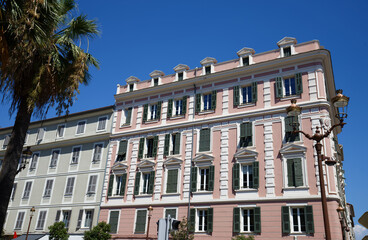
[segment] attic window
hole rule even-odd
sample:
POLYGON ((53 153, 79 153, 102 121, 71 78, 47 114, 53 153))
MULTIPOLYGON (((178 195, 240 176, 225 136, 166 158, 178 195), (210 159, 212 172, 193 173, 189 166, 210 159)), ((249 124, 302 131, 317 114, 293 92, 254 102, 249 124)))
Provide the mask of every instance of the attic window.
POLYGON ((249 66, 249 57, 243 57, 242 60, 243 66, 249 66))
POLYGON ((284 57, 291 56, 291 47, 284 47, 283 49, 284 57))
POLYGON ((184 78, 184 74, 185 73, 181 72, 179 73, 178 74, 178 81, 182 81, 184 78))
POLYGON ((211 66, 206 66, 205 69, 205 74, 208 75, 206 74, 211 74, 211 66))
POLYGON ((134 84, 129 84, 129 90, 131 93, 134 89, 134 84))

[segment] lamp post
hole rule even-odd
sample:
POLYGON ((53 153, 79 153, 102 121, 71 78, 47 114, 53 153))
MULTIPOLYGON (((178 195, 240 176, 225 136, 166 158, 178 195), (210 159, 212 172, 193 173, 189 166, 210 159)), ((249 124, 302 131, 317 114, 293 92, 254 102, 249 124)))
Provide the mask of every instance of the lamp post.
POLYGON ((26 236, 25 240, 29 239, 28 238, 29 231, 33 215, 35 211, 35 207, 32 207, 30 210, 31 214, 30 212, 30 219, 28 227, 26 236))
POLYGON ((21 165, 17 171, 16 174, 17 174, 25 168, 27 163, 28 163, 29 158, 31 157, 33 153, 30 149, 31 147, 28 146, 25 150, 22 151, 22 158, 21 165))
POLYGON ((331 160, 327 157, 321 154, 322 146, 321 142, 324 138, 328 137, 332 130, 338 126, 342 127, 346 124, 342 121, 347 117, 347 107, 349 100, 349 98, 343 95, 341 90, 336 90, 337 95, 332 98, 332 103, 336 108, 337 112, 336 116, 339 120, 339 122, 331 127, 323 134, 321 132, 318 126, 316 128, 315 134, 311 136, 311 135, 304 133, 303 131, 297 130, 298 125, 297 121, 294 121, 297 116, 301 114, 301 107, 297 106, 295 99, 291 100, 291 105, 287 109, 287 114, 293 118, 292 124, 294 129, 293 134, 297 133, 301 133, 308 139, 316 141, 315 148, 317 153, 318 161, 319 178, 321 191, 322 206, 324 223, 325 233, 327 240, 331 240, 330 224, 329 223, 327 203, 324 178, 323 173, 322 163, 324 160, 327 165, 335 164, 336 162, 331 160))
POLYGON ((147 229, 146 240, 148 240, 149 233, 150 221, 152 215, 151 214, 152 210, 153 212, 153 208, 154 207, 150 206, 147 208, 148 212, 148 222, 147 229))

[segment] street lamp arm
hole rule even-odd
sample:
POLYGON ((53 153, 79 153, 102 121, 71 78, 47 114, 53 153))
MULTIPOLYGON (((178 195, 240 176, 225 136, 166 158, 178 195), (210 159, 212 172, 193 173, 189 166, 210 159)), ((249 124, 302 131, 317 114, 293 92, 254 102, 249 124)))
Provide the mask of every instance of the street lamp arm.
POLYGON ((297 131, 293 131, 293 134, 300 133, 301 133, 306 137, 311 140, 313 140, 313 136, 311 136, 308 134, 302 131, 298 130, 297 131))
POLYGON ((339 123, 334 125, 328 130, 327 130, 323 136, 323 138, 330 136, 329 135, 333 130, 335 128, 338 126, 344 127, 343 126, 347 123, 341 122, 339 123))

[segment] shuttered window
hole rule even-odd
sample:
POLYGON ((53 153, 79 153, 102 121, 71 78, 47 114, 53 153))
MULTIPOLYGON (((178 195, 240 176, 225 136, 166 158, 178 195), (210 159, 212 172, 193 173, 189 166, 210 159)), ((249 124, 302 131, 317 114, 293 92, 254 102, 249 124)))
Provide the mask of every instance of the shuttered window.
POLYGON ((44 197, 50 197, 51 195, 51 193, 53 185, 53 181, 54 180, 50 179, 46 181, 46 184, 44 192, 44 197))
POLYGON ((13 201, 15 196, 17 187, 17 183, 14 183, 12 188, 11 199, 13 201))
POLYGON ((40 128, 39 130, 38 128, 38 131, 36 139, 38 141, 42 141, 44 137, 45 129, 44 128, 40 128))
POLYGON ((239 190, 240 188, 245 189, 252 188, 257 189, 259 186, 259 162, 254 162, 250 164, 246 164, 242 165, 238 163, 235 163, 233 167, 233 189, 235 190, 239 190))
POLYGON ((240 126, 240 138, 239 147, 246 147, 251 146, 253 145, 252 138, 252 123, 248 122, 246 123, 242 123, 240 126))
POLYGON ((16 219, 15 229, 21 229, 22 227, 23 222, 25 214, 25 212, 18 212, 17 221, 16 219))
POLYGON ((73 177, 69 178, 68 178, 65 192, 65 196, 71 196, 73 194, 74 184, 75 178, 73 177))
POLYGON ((130 107, 124 110, 124 114, 125 120, 124 118, 125 122, 122 124, 125 125, 129 125, 131 124, 132 108, 133 107, 130 107))
POLYGON ((76 134, 81 134, 85 132, 85 127, 86 121, 81 121, 79 122, 78 122, 77 126, 77 130, 76 134))
POLYGON ((177 192, 178 172, 180 170, 176 169, 172 169, 167 171, 167 177, 166 192, 169 193, 175 193, 177 192))
POLYGON ((199 148, 199 152, 211 151, 210 150, 210 138, 211 130, 208 128, 204 129, 201 129, 200 131, 199 148))
POLYGON ((303 178, 302 161, 300 158, 297 158, 293 159, 287 159, 287 172, 288 186, 291 187, 296 187, 303 186, 303 178))
POLYGON ((59 150, 53 150, 52 153, 50 165, 51 168, 56 167, 58 160, 60 152, 59 150))
POLYGON ((251 85, 245 86, 239 87, 241 86, 235 86, 233 89, 233 103, 234 107, 236 107, 240 105, 243 105, 257 102, 257 82, 253 82, 251 85))
POLYGON ((302 79, 302 73, 298 73, 291 77, 282 78, 280 77, 276 77, 275 84, 275 90, 276 98, 280 98, 298 95, 302 94, 303 90, 302 79))
POLYGON ((32 159, 29 170, 31 171, 36 169, 39 156, 39 153, 35 153, 32 155, 32 159))
POLYGON ((125 193, 127 174, 125 173, 121 175, 115 175, 111 174, 109 178, 108 195, 108 196, 112 196, 113 194, 116 196, 124 196, 125 194, 125 193))
POLYGON ((119 211, 110 211, 110 215, 109 222, 111 228, 110 229, 110 233, 117 233, 117 229, 119 220, 119 211))
POLYGON ((213 92, 202 94, 196 94, 196 101, 195 112, 198 113, 202 111, 215 110, 216 108, 217 95, 217 91, 216 90, 212 91, 213 92))
POLYGON ((102 117, 98 119, 98 125, 97 130, 100 131, 105 130, 106 128, 107 117, 102 117))
POLYGON ((125 140, 121 141, 120 141, 118 153, 117 160, 115 161, 125 161, 126 159, 127 145, 127 141, 125 140))
POLYGON ((186 114, 187 102, 187 96, 185 96, 181 99, 169 99, 168 101, 168 105, 167 118, 175 117, 176 116, 181 116, 186 114))
POLYGON ((94 210, 85 210, 85 216, 84 227, 87 228, 91 228, 92 226, 93 220, 94 210))
POLYGON ((93 162, 97 162, 101 160, 102 156, 102 152, 103 144, 95 144, 94 148, 93 161, 93 162))
POLYGON ((282 230, 284 234, 293 233, 302 233, 313 234, 314 232, 314 227, 313 210, 312 206, 308 205, 309 206, 300 207, 296 207, 282 206, 282 230))
POLYGON ((32 186, 32 182, 26 182, 25 189, 24 187, 23 199, 27 199, 29 198, 32 186))
MULTIPOLYGON (((146 144, 146 149, 147 149, 146 153, 145 158, 155 158, 157 155, 158 137, 159 136, 156 136, 152 138, 148 138, 145 140, 146 144)), ((143 147, 144 149, 144 139, 143 142, 143 147)), ((140 148, 139 151, 141 151, 142 150, 140 148)), ((141 142, 140 143, 141 145, 141 142)))
POLYGON ((66 125, 59 125, 57 128, 57 137, 61 138, 62 137, 64 136, 65 126, 66 125))
POLYGON ((97 175, 92 175, 91 177, 90 175, 89 182, 87 192, 87 194, 95 194, 96 190, 97 179, 97 175))
POLYGON ((145 233, 146 224, 146 220, 147 210, 137 210, 136 216, 135 233, 145 233))
POLYGON ((209 208, 205 209, 197 209, 197 216, 195 221, 197 221, 197 227, 196 231, 199 232, 204 232, 211 233, 213 230, 213 208, 209 208))
POLYGON ((293 121, 298 123, 298 118, 296 117, 289 116, 285 118, 285 142, 290 142, 299 141, 300 139, 299 133, 293 133, 294 129, 293 128, 293 121))
POLYGON ((44 228, 44 223, 45 225, 47 211, 40 211, 39 213, 38 222, 37 220, 36 230, 43 230, 44 228))
POLYGON ((145 172, 143 173, 137 172, 135 184, 135 189, 134 191, 137 196, 139 193, 146 194, 152 194, 153 192, 154 187, 155 171, 150 171, 152 172, 145 172), (142 179, 138 179, 140 178, 141 175, 142 177, 142 179))
POLYGON ((167 216, 170 215, 170 217, 176 219, 176 209, 165 209, 165 218, 169 217, 167 216))
POLYGON ((77 164, 78 163, 81 149, 81 147, 74 147, 72 151, 72 159, 71 163, 73 164, 77 164))
POLYGON ((261 231, 261 218, 260 207, 250 208, 239 208, 237 207, 233 209, 233 232, 236 233, 245 232, 249 232, 260 233, 261 231))

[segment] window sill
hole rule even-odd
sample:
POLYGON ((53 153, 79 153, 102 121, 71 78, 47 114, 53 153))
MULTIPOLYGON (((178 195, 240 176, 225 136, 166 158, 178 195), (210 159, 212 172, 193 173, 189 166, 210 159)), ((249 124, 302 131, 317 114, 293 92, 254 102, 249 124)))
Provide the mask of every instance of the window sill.
POLYGON ((153 194, 138 194, 140 195, 135 195, 135 198, 143 198, 152 197, 153 194))
POLYGON ((244 103, 246 104, 241 104, 237 106, 238 109, 250 107, 257 105, 254 103, 244 103))
POLYGON ((114 196, 109 196, 106 198, 111 199, 121 199, 125 197, 122 195, 112 195, 114 196))
POLYGON ((72 198, 72 195, 64 195, 64 198, 72 198))
POLYGON ((92 164, 96 164, 100 163, 100 160, 96 160, 92 161, 92 164))
POLYGON ((200 112, 198 112, 198 115, 204 115, 208 114, 215 113, 215 110, 203 110, 200 112))
POLYGON ((153 119, 155 120, 148 120, 143 123, 145 124, 151 124, 159 122, 159 120, 157 119, 153 119))
POLYGON ((176 115, 169 118, 171 120, 180 119, 185 118, 185 115, 183 114, 181 115, 176 115))
POLYGON ((180 193, 176 192, 178 193, 165 193, 161 195, 163 196, 180 196, 180 193))
POLYGON ((284 187, 283 190, 284 191, 300 190, 309 190, 309 187, 307 186, 302 186, 298 187, 284 187))
POLYGON ((71 162, 70 165, 75 166, 73 165, 78 165, 78 162, 71 162))
POLYGON ((96 194, 95 192, 87 192, 86 195, 88 196, 92 196, 96 194))
POLYGON ((52 197, 50 196, 43 196, 44 199, 50 199, 52 197))
POLYGON ((252 188, 246 188, 248 189, 244 188, 242 189, 235 190, 236 193, 245 192, 258 192, 258 189, 252 188))
POLYGON ((119 128, 126 128, 131 127, 131 124, 124 124, 119 126, 121 127, 119 128))
POLYGON ((298 95, 284 96, 278 99, 281 101, 287 101, 293 99, 297 99, 301 97, 301 94, 298 95))
POLYGON ((212 191, 201 191, 197 190, 196 192, 192 192, 193 195, 200 195, 211 194, 214 192, 212 191))
POLYGON ((102 129, 100 130, 96 130, 97 133, 102 132, 106 132, 106 129, 102 129))

